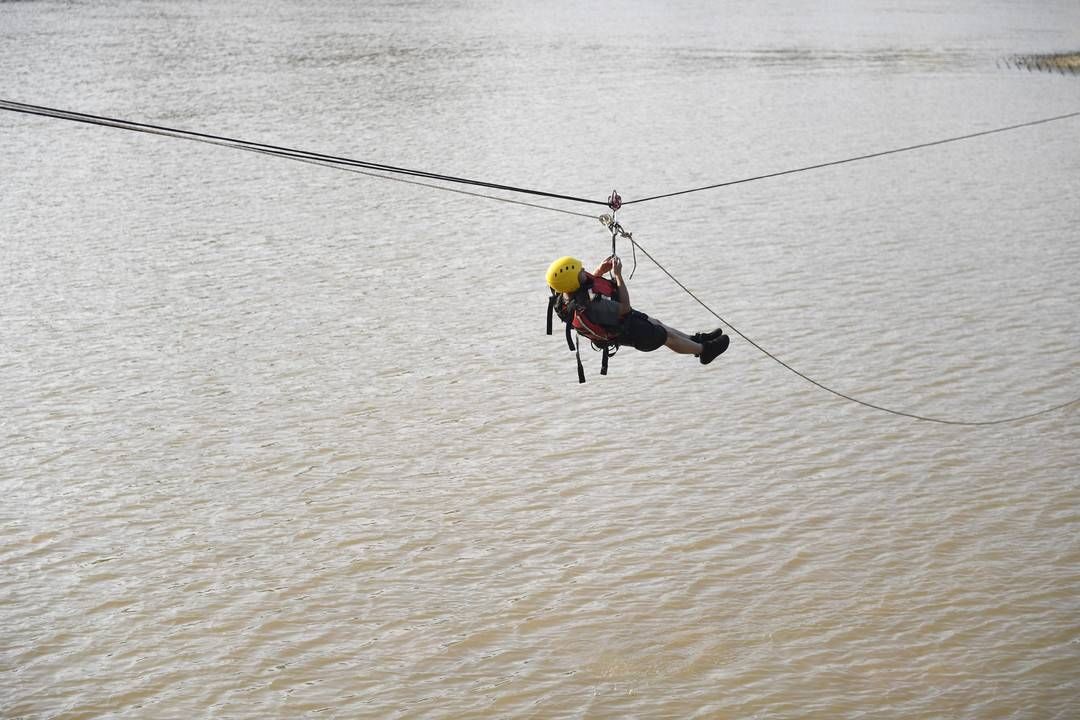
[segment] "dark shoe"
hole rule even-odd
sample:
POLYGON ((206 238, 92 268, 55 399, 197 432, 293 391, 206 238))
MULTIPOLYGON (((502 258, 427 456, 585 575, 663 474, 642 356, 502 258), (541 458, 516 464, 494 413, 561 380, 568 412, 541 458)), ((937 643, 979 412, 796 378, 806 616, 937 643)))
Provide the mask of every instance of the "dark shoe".
POLYGON ((719 328, 706 333, 696 333, 691 336, 692 340, 700 344, 704 344, 716 338, 720 337, 723 333, 723 328, 719 328))
POLYGON ((725 335, 720 336, 704 344, 704 347, 698 358, 701 364, 706 365, 713 361, 716 357, 725 352, 730 343, 730 337, 725 335))

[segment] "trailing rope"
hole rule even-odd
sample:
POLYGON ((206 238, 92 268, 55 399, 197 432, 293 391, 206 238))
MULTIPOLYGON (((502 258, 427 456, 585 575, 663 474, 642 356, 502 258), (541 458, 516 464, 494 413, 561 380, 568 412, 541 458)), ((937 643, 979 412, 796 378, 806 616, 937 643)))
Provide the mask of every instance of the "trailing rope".
MULTIPOLYGON (((845 400, 876 410, 894 415, 932 423, 961 426, 986 426, 1010 423, 1043 415, 1080 403, 1080 398, 1025 414, 993 420, 956 420, 933 417, 886 407, 857 398, 830 387, 800 371, 760 345, 737 328, 708 305, 648 252, 640 243, 633 239, 632 235, 624 231, 620 234, 626 238, 678 286, 699 304, 708 312, 759 351, 791 372, 821 389, 845 400)), ((604 223, 607 216, 602 216, 600 221, 604 223)))

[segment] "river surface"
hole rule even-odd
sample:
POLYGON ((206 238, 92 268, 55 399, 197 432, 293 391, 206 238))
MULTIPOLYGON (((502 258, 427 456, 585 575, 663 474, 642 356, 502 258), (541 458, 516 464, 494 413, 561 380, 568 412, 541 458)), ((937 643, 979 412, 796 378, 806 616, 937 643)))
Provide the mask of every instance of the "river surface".
MULTIPOLYGON (((584 350, 585 386, 560 334, 544 335, 546 264, 565 253, 596 263, 610 252, 610 237, 596 219, 397 183, 220 147, 3 112, 0 116, 0 710, 3 718, 1077 718, 1080 708, 1080 405, 1009 424, 975 427, 926 423, 846 402, 792 374, 739 336, 711 366, 668 352, 621 351, 601 377, 598 354, 584 350)), ((0 2, 0 97, 599 199, 616 189, 629 200, 1080 111, 1080 77, 1017 71, 1007 56, 1078 49, 1080 4, 1072 1, 671 2, 101 2, 0 2)), ((1080 397, 1080 118, 885 157, 624 207, 618 218, 652 256, 745 336, 820 383, 873 404, 943 419, 977 421, 1027 414, 1080 397)), ((636 307, 691 333, 718 323, 639 251, 630 290, 636 307)), ((603 207, 513 197, 591 216, 603 207)))

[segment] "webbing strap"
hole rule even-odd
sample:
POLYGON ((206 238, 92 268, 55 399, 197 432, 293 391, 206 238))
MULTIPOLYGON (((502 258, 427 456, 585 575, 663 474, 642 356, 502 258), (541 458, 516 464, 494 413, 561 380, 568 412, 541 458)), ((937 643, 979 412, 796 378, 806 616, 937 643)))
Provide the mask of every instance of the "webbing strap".
POLYGON ((586 381, 583 367, 580 356, 580 341, 575 346, 576 357, 577 365, 577 370, 578 374, 579 384, 584 384, 586 381))

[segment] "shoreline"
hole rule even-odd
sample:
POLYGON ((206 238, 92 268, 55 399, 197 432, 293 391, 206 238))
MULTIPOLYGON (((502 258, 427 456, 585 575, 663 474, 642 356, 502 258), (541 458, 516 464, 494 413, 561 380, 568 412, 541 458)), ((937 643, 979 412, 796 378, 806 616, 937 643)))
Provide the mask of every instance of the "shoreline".
POLYGON ((1080 73, 1080 52, 1069 52, 1065 53, 1024 55, 1011 56, 1008 61, 1017 67, 1032 71, 1057 72, 1075 74, 1080 73))

